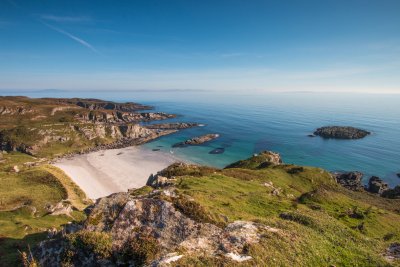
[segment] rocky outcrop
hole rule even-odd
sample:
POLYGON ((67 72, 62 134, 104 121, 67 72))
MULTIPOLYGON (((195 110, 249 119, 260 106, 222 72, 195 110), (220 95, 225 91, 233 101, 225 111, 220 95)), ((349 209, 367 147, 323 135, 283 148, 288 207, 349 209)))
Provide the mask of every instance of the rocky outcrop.
POLYGON ((266 168, 272 165, 278 165, 282 164, 282 160, 280 154, 272 151, 264 151, 258 154, 254 154, 251 158, 245 160, 241 160, 233 163, 227 166, 226 168, 242 168, 259 169, 266 168))
POLYGON ((355 172, 338 173, 338 172, 332 174, 333 177, 336 181, 338 183, 344 187, 350 190, 357 191, 364 191, 364 187, 362 183, 363 174, 360 172, 355 172))
POLYGON ((363 138, 371 133, 368 131, 352 127, 340 126, 328 126, 326 127, 322 127, 317 129, 314 133, 316 135, 320 136, 324 138, 346 139, 358 139, 363 138))
POLYGON ((187 141, 177 143, 172 146, 174 147, 184 147, 192 145, 200 145, 207 142, 211 141, 219 137, 219 134, 209 134, 198 137, 196 137, 186 140, 187 141))
POLYGON ((381 194, 389 189, 388 184, 383 181, 383 180, 376 176, 372 176, 369 180, 368 186, 368 190, 369 192, 381 195, 381 194))
MULTIPOLYGON (((119 193, 98 200, 96 204, 90 208, 87 220, 78 227, 74 228, 76 232, 65 235, 57 235, 41 243, 35 254, 41 266, 58 266, 65 264, 72 266, 112 266, 116 265, 133 266, 160 266, 189 255, 212 255, 216 257, 222 257, 239 262, 253 259, 247 253, 246 247, 255 243, 259 242, 260 238, 268 232, 278 234, 283 231, 263 224, 247 221, 237 221, 224 225, 217 225, 192 217, 183 210, 181 196, 165 194, 165 190, 157 191, 134 197, 128 193, 119 193)), ((192 200, 186 199, 189 204, 192 200)))
POLYGON ((176 129, 174 130, 182 129, 186 129, 196 127, 201 125, 202 124, 194 123, 182 123, 176 122, 178 123, 170 123, 154 124, 146 125, 146 128, 153 129, 176 129))
POLYGON ((103 123, 121 123, 140 122, 144 122, 174 118, 177 116, 173 114, 169 114, 162 112, 154 112, 142 113, 126 112, 114 111, 116 112, 102 111, 94 111, 92 112, 81 112, 75 115, 76 119, 82 122, 103 123))
POLYGON ((396 199, 400 199, 400 186, 397 186, 391 189, 388 189, 383 192, 382 192, 381 196, 387 198, 396 199))

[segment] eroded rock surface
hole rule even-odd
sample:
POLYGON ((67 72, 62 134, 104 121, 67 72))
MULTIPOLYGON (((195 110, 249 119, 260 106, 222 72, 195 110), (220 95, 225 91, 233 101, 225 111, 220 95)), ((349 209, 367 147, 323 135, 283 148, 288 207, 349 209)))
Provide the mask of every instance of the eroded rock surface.
POLYGON ((220 257, 227 257, 239 262, 252 259, 246 253, 245 246, 258 242, 262 235, 268 232, 278 234, 281 230, 257 223, 246 221, 236 221, 223 226, 205 222, 189 217, 178 209, 171 194, 166 195, 164 190, 145 195, 135 197, 127 193, 118 193, 99 200, 90 210, 87 220, 79 227, 74 228, 76 232, 65 236, 58 234, 41 243, 35 254, 42 266, 59 266, 67 263, 71 266, 112 266, 118 264, 135 266, 145 264, 152 266, 161 266, 189 255, 198 254, 214 255, 220 257))

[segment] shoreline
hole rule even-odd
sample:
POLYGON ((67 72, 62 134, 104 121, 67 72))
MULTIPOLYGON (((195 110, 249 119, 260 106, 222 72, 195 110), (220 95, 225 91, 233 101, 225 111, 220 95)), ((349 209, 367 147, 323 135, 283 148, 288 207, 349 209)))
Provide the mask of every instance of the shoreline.
POLYGON ((175 162, 189 162, 173 155, 162 151, 154 151, 138 146, 130 146, 128 147, 113 149, 107 149, 61 158, 52 164, 63 171, 84 191, 88 198, 95 199, 119 192, 126 192, 128 189, 144 187, 150 175, 154 174, 175 162))

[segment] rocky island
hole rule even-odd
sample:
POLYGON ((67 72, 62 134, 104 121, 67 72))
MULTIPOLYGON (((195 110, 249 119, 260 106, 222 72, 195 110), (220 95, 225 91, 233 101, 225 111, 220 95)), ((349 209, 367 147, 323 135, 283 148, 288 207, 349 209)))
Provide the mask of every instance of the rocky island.
POLYGON ((184 147, 192 145, 200 145, 207 142, 211 141, 219 137, 221 135, 217 134, 208 134, 201 136, 192 138, 185 141, 174 144, 173 147, 184 147))
POLYGON ((352 127, 344 126, 325 126, 327 127, 322 127, 317 129, 314 133, 314 135, 320 136, 324 138, 347 139, 360 139, 365 137, 371 133, 368 131, 352 127))

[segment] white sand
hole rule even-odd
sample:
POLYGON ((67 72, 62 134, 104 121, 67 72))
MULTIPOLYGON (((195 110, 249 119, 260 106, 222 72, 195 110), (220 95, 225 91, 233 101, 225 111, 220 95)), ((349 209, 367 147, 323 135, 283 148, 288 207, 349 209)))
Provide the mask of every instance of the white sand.
POLYGON ((63 159, 54 164, 65 172, 86 194, 90 199, 95 199, 109 195, 113 193, 126 191, 132 188, 139 188, 145 185, 149 176, 177 161, 182 161, 175 157, 171 154, 159 151, 153 151, 139 147, 130 147, 126 148, 100 151, 82 155, 77 155, 70 159, 63 159))

